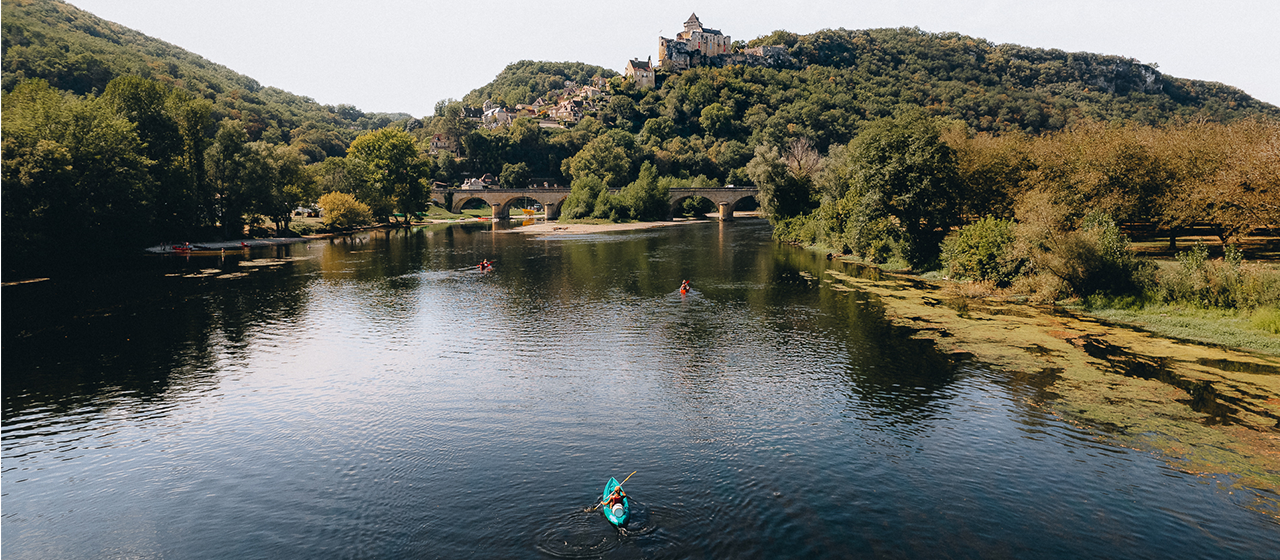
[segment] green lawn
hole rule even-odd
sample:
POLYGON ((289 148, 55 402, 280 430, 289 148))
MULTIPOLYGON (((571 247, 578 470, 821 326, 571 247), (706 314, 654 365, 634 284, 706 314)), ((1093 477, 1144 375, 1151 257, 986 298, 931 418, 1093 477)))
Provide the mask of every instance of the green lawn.
POLYGON ((1162 304, 1153 304, 1136 309, 1088 308, 1067 306, 1074 310, 1109 322, 1129 324, 1160 335, 1276 355, 1280 355, 1280 336, 1262 330, 1267 310, 1255 312, 1217 309, 1200 309, 1191 307, 1162 304))

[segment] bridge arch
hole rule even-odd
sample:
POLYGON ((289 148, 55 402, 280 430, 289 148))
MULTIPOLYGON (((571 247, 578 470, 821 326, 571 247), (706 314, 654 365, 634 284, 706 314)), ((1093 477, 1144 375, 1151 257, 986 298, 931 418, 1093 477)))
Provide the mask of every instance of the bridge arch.
POLYGON ((472 203, 479 202, 487 206, 493 206, 484 197, 476 196, 459 196, 455 194, 452 207, 448 209, 451 213, 458 214, 468 207, 477 207, 477 205, 472 203))
POLYGON ((726 188, 683 189, 671 189, 669 196, 670 203, 669 210, 669 218, 674 217, 679 211, 684 200, 693 196, 700 196, 709 200, 717 206, 722 221, 732 220, 735 208, 743 201, 747 199, 755 200, 759 189, 739 187, 728 187, 726 188))
MULTIPOLYGON (((534 200, 543 205, 547 220, 553 220, 559 218, 561 207, 572 190, 564 188, 549 189, 541 188, 518 189, 437 189, 432 191, 432 201, 443 207, 446 203, 447 195, 452 198, 450 212, 459 213, 463 205, 473 200, 482 200, 494 209, 493 217, 500 219, 509 218, 514 201, 527 198, 534 200)), ((672 219, 683 200, 693 196, 700 196, 709 200, 719 208, 721 220, 732 220, 734 210, 746 199, 755 199, 759 191, 751 187, 724 187, 726 188, 673 189, 668 193, 669 211, 667 218, 672 219)))

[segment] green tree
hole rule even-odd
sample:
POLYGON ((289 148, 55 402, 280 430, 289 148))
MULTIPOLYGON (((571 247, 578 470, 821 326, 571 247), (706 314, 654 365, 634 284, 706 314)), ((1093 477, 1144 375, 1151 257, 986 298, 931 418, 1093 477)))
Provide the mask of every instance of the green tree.
POLYGON ((247 149, 248 135, 240 121, 224 120, 220 124, 212 144, 207 148, 204 158, 207 180, 212 189, 214 216, 221 226, 224 239, 242 235, 245 222, 245 215, 253 205, 253 154, 247 149))
POLYGON ((499 177, 499 182, 502 187, 507 188, 523 188, 528 186, 530 178, 529 168, 527 164, 522 162, 513 164, 509 163, 505 164, 499 177))
POLYGON ((1014 221, 988 216, 958 230, 944 240, 942 250, 943 259, 948 271, 953 277, 996 282, 1000 284, 1009 284, 1019 273, 1025 261, 1015 251, 1014 221))
POLYGON ((699 117, 699 123, 704 131, 711 136, 722 137, 727 136, 732 133, 733 121, 733 111, 720 103, 713 103, 702 110, 699 117))
POLYGON ((143 146, 143 154, 153 162, 149 170, 152 179, 147 196, 157 231, 163 236, 175 236, 204 224, 206 218, 203 209, 211 203, 203 188, 203 174, 202 155, 207 146, 205 131, 212 124, 209 117, 210 105, 206 100, 197 100, 187 92, 175 89, 155 81, 136 76, 122 76, 110 81, 101 100, 123 117, 132 122, 143 146))
POLYGON ((351 144, 348 153, 366 162, 372 169, 372 183, 377 186, 386 197, 393 201, 396 210, 404 215, 405 224, 409 223, 413 215, 423 210, 430 196, 430 189, 425 180, 434 174, 430 161, 421 158, 412 136, 402 130, 394 128, 385 128, 377 131, 363 134, 351 144))
POLYGON ((69 247, 109 247, 122 243, 135 243, 151 235, 147 185, 151 182, 148 171, 153 162, 145 157, 132 123, 118 115, 109 104, 94 98, 81 99, 53 90, 45 81, 31 80, 20 83, 0 101, 3 112, 3 220, 4 246, 22 261, 54 249, 69 247))
POLYGON ((758 146, 754 157, 746 166, 746 172, 759 190, 758 198, 762 210, 775 225, 783 220, 798 216, 812 209, 816 204, 810 168, 797 165, 789 165, 788 160, 808 163, 807 158, 792 157, 789 153, 780 151, 776 146, 758 146))
POLYGON ((602 180, 593 175, 589 175, 575 179, 571 185, 571 192, 561 207, 561 217, 565 219, 578 219, 590 216, 595 213, 597 200, 603 195, 608 195, 606 186, 602 180))
POLYGON ((575 180, 589 176, 600 178, 610 188, 619 188, 629 182, 634 163, 641 156, 641 151, 634 141, 634 137, 628 133, 614 130, 600 136, 590 142, 579 152, 562 165, 575 180))
POLYGON ((872 229, 856 228, 850 232, 862 236, 854 246, 866 246, 886 236, 898 243, 901 255, 913 268, 928 265, 939 255, 941 239, 960 218, 960 184, 954 153, 941 139, 941 121, 918 113, 878 120, 866 126, 842 154, 844 175, 835 180, 847 183, 847 190, 843 196, 846 220, 871 225, 872 229))
POLYGON ((437 170, 435 180, 450 185, 454 185, 458 180, 461 172, 456 158, 451 153, 443 152, 437 155, 437 170))
POLYGON ((649 119, 645 123, 641 132, 642 137, 647 144, 660 144, 675 135, 675 123, 671 118, 663 116, 649 119))
POLYGON ((247 146, 254 164, 254 211, 268 217, 273 223, 279 236, 289 231, 288 227, 294 210, 302 205, 314 203, 320 194, 317 184, 304 168, 305 160, 297 150, 292 147, 255 142, 247 146))
POLYGON ((625 219, 636 219, 644 221, 652 221, 663 220, 669 217, 670 209, 668 205, 669 195, 668 187, 659 178, 655 166, 649 162, 643 162, 637 180, 622 188, 618 194, 618 203, 627 210, 625 219))

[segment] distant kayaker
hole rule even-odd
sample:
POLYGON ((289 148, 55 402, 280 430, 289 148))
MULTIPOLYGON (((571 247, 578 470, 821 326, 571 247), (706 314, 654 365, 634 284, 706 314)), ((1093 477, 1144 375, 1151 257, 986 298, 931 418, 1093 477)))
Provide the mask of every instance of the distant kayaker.
POLYGON ((680 292, 682 293, 686 293, 691 289, 690 282, 687 280, 683 280, 680 288, 680 292))
POLYGON ((491 266, 490 262, 486 259, 479 266, 480 270, 488 270, 491 266))

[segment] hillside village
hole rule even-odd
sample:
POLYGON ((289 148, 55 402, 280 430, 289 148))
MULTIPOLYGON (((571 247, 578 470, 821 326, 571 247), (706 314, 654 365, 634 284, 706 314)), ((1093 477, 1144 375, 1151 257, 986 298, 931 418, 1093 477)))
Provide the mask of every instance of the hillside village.
MULTIPOLYGON (((691 14, 675 38, 658 37, 658 62, 654 64, 652 58, 628 60, 622 78, 638 89, 651 89, 657 87, 657 72, 678 73, 700 66, 721 67, 734 65, 776 67, 792 67, 795 63, 783 45, 735 48, 731 37, 716 29, 704 27, 696 14, 691 14)), ((548 128, 562 128, 577 122, 609 101, 611 85, 609 80, 596 75, 587 85, 565 80, 563 89, 551 91, 529 104, 518 104, 511 108, 486 100, 481 107, 467 107, 466 116, 483 128, 492 129, 508 126, 516 119, 524 117, 536 119, 540 126, 548 128)), ((443 151, 458 154, 457 142, 442 134, 436 134, 431 138, 430 149, 433 154, 443 151)), ((463 187, 478 188, 484 185, 483 180, 472 180, 463 187)))

